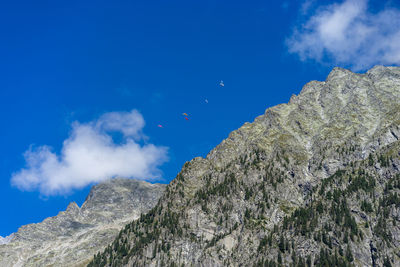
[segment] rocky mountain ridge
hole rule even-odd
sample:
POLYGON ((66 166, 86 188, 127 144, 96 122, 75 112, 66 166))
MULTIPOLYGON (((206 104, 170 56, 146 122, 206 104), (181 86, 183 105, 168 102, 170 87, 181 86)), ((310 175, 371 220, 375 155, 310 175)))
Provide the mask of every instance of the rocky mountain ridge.
POLYGON ((0 235, 0 245, 6 244, 10 242, 13 237, 13 234, 10 235, 5 237, 1 237, 0 235))
POLYGON ((96 253, 112 241, 124 225, 138 218, 140 214, 149 210, 155 205, 165 188, 164 184, 151 184, 147 182, 117 178, 93 186, 83 205, 79 207, 75 202, 70 203, 65 211, 60 212, 57 216, 48 218, 39 223, 21 226, 18 231, 8 238, 8 242, 0 246, 0 266, 85 266, 92 255, 96 253))
POLYGON ((253 123, 246 123, 210 152, 206 158, 196 158, 184 165, 182 170, 168 186, 159 203, 148 213, 125 227, 114 241, 103 252, 96 255, 89 266, 309 266, 400 266, 399 238, 400 202, 400 68, 377 66, 362 75, 336 67, 323 82, 313 81, 305 85, 298 96, 293 96, 288 104, 283 104, 267 109, 264 115, 257 117, 253 123))

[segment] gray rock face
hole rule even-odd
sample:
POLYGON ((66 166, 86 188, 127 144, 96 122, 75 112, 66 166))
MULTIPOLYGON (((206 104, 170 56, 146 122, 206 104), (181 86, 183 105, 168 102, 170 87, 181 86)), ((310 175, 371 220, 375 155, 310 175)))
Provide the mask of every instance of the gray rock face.
POLYGON ((182 266, 267 266, 271 263, 285 265, 311 265, 328 266, 327 261, 345 265, 367 266, 400 265, 399 241, 400 175, 400 68, 377 66, 362 75, 336 67, 323 82, 313 81, 305 85, 300 94, 291 98, 290 102, 267 109, 264 115, 257 117, 253 123, 246 123, 239 129, 233 132, 204 158, 196 158, 185 164, 178 176, 169 184, 159 203, 145 217, 126 226, 112 246, 91 262, 89 266, 182 266))
POLYGON ((0 245, 6 244, 10 242, 14 235, 12 234, 6 237, 1 237, 0 235, 0 245))
POLYGON ((138 218, 142 214, 155 206, 166 186, 162 184, 151 184, 146 182, 127 179, 113 179, 97 185, 92 188, 82 207, 78 207, 76 203, 70 203, 66 210, 53 217, 48 218, 40 223, 22 226, 6 244, 0 245, 0 266, 84 266, 93 255, 104 248, 108 243, 112 242, 122 227, 129 222, 138 218))

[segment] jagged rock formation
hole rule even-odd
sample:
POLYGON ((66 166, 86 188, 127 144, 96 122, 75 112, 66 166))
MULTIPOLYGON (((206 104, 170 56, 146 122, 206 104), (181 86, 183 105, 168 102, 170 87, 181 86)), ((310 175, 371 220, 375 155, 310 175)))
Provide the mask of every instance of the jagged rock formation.
POLYGON ((291 98, 289 103, 267 109, 264 115, 257 117, 253 123, 247 123, 233 133, 204 158, 196 158, 184 165, 181 171, 168 187, 157 205, 148 213, 124 228, 116 239, 102 253, 95 256, 89 266, 328 266, 400 266, 400 140, 400 68, 377 66, 362 75, 340 68, 335 68, 324 82, 313 81, 305 85, 300 94, 291 98))
POLYGON ((75 202, 70 203, 66 211, 60 212, 57 216, 48 218, 41 223, 25 225, 19 228, 18 232, 14 234, 7 244, 0 245, 0 266, 85 266, 93 255, 102 249, 115 238, 121 228, 126 224, 139 217, 141 213, 153 208, 166 187, 162 184, 151 184, 146 182, 127 179, 113 179, 94 186, 80 209, 75 202))
POLYGON ((10 235, 5 237, 1 237, 0 235, 0 245, 6 244, 10 242, 14 235, 12 234, 10 235))

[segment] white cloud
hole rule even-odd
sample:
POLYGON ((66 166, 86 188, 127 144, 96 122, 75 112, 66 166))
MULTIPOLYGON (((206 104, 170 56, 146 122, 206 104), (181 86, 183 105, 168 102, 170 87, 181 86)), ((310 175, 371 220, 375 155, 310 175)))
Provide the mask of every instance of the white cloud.
POLYGON ((142 138, 141 131, 145 124, 145 122, 143 118, 139 112, 135 110, 130 111, 132 112, 113 112, 107 113, 101 116, 96 124, 97 129, 102 129, 106 131, 118 131, 122 132, 125 137, 131 137, 137 139, 142 138))
POLYGON ((29 191, 38 190, 44 195, 66 194, 72 190, 84 187, 89 184, 106 180, 116 176, 150 180, 160 176, 158 167, 167 160, 167 148, 148 144, 141 145, 137 141, 143 138, 142 130, 145 124, 143 117, 138 111, 133 110, 129 112, 112 112, 102 115, 98 120, 83 124, 77 122, 73 123, 70 136, 64 141, 60 156, 55 153, 47 146, 42 146, 35 149, 31 148, 25 152, 26 168, 20 170, 12 175, 11 183, 20 189, 29 191), (116 144, 110 135, 110 131, 123 133, 123 142, 116 144))
POLYGON ((289 52, 297 54, 301 60, 314 60, 321 63, 333 62, 334 64, 352 68, 354 70, 363 70, 377 64, 392 65, 396 65, 400 64, 400 10, 388 7, 376 13, 368 12, 368 4, 367 0, 347 0, 339 4, 334 4, 316 9, 315 13, 304 19, 306 22, 300 26, 295 28, 292 34, 287 40, 289 52))

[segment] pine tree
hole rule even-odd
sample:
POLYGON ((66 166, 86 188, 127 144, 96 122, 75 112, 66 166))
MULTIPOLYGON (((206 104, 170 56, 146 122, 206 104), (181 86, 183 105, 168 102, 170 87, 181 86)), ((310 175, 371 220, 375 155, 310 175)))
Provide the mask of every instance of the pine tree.
POLYGON ((346 259, 350 262, 352 262, 354 259, 352 253, 350 249, 350 245, 347 246, 346 255, 346 259))
POLYGON ((278 263, 281 264, 282 262, 282 258, 280 250, 278 253, 278 263))
POLYGON ((284 252, 285 250, 285 241, 283 235, 280 237, 279 248, 281 252, 284 252))
POLYGON ((311 267, 312 260, 311 259, 311 255, 308 255, 307 258, 306 263, 308 267, 311 267))
POLYGON ((385 267, 392 267, 392 266, 388 257, 385 257, 383 265, 385 267))

